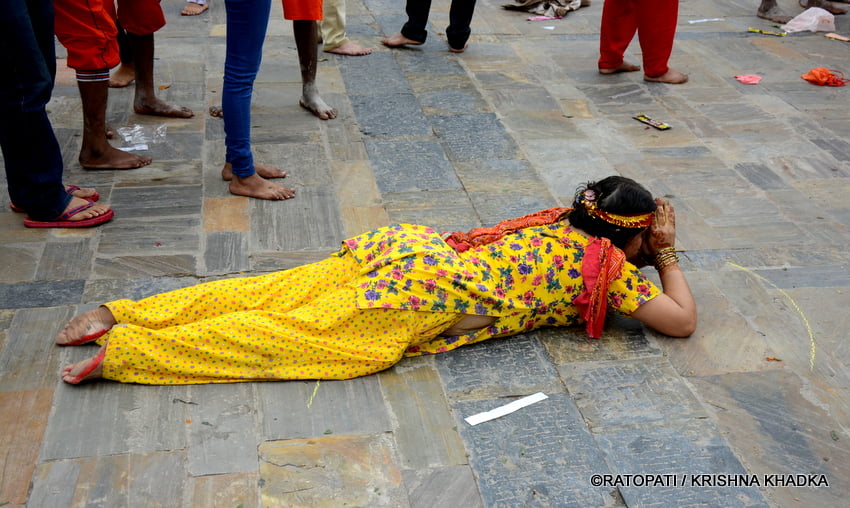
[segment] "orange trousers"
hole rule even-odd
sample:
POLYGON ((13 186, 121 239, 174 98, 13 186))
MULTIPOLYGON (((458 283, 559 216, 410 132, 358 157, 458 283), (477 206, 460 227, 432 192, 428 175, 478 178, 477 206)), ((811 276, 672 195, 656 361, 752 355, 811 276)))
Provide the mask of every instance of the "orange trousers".
POLYGON ((123 29, 130 33, 143 36, 152 34, 164 26, 166 22, 159 0, 118 0, 117 12, 114 0, 54 0, 56 36, 68 52, 68 66, 79 71, 110 69, 120 62, 116 22, 118 21, 123 29))
POLYGON ((603 6, 600 40, 600 57, 598 63, 600 69, 616 68, 623 63, 625 51, 637 32, 643 58, 643 68, 645 76, 654 77, 661 76, 669 70, 668 61, 672 51, 678 16, 678 0, 605 0, 603 6))

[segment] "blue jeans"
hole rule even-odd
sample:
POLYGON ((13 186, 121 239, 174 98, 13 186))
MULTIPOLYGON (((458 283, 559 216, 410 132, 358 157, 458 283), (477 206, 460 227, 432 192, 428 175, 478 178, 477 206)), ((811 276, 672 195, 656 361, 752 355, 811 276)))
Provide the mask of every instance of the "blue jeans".
MULTIPOLYGON (((446 30, 446 35, 449 46, 454 49, 463 49, 471 33, 470 27, 475 5, 475 0, 452 0, 449 15, 449 25, 446 30)), ((427 24, 432 0, 407 0, 406 9, 408 20, 401 30, 401 34, 411 40, 424 43, 427 37, 427 24)))
POLYGON ((54 41, 52 0, 6 0, 0 10, 0 71, 0 147, 3 153, 9 194, 13 203, 22 208, 35 220, 53 220, 64 211, 71 199, 64 189, 62 182, 63 163, 60 148, 46 112, 46 105, 51 97, 56 69, 54 41))
POLYGON ((232 164, 233 174, 242 178, 255 174, 250 140, 251 114, 250 110, 254 81, 260 67, 263 46, 270 14, 271 0, 225 0, 226 14, 226 54, 222 98, 222 111, 225 131, 226 161, 232 164))

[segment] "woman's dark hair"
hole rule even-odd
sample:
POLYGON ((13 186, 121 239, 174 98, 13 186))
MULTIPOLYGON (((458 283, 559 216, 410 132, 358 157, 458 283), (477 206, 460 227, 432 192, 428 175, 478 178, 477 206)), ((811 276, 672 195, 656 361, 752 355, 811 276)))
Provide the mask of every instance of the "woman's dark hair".
POLYGON ((568 219, 571 225, 583 230, 593 236, 607 237, 617 247, 624 249, 626 245, 633 237, 641 232, 644 228, 628 228, 609 223, 602 219, 589 214, 584 201, 586 193, 595 196, 596 207, 606 212, 621 215, 634 215, 652 212, 657 208, 652 194, 644 187, 632 179, 619 176, 610 176, 597 182, 589 182, 584 186, 577 188, 576 197, 572 205, 573 209, 568 215, 568 219))

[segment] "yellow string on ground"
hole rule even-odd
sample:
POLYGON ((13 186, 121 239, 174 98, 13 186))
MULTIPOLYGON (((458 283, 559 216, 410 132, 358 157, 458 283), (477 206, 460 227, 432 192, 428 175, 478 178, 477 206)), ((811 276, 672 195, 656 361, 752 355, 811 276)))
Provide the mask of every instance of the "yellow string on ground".
POLYGON ((317 380, 317 381, 311 396, 310 397, 307 404, 307 409, 311 408, 314 398, 316 395, 320 384, 320 380, 317 380))
POLYGON ((804 313, 791 296, 785 291, 764 277, 746 268, 731 262, 726 261, 728 264, 741 270, 744 271, 765 282, 781 293, 791 304, 799 314, 808 333, 810 341, 810 370, 813 370, 816 353, 816 346, 813 331, 804 313))

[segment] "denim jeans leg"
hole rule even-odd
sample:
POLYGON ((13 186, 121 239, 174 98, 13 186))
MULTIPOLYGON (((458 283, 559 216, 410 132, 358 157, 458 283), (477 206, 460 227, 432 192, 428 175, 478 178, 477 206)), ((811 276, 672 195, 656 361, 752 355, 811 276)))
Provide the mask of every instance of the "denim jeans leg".
POLYGON ((431 0, 407 0, 406 9, 408 20, 401 30, 401 34, 407 38, 417 42, 424 43, 427 37, 427 25, 431 4, 431 0))
POLYGON ((470 28, 476 1, 474 0, 453 0, 450 7, 449 18, 450 23, 446 30, 446 35, 449 46, 454 49, 460 50, 464 48, 470 36, 471 32, 470 28))
POLYGON ((0 10, 0 68, 5 69, 0 75, 0 143, 3 153, 9 193, 13 203, 25 209, 34 220, 52 220, 59 216, 67 206, 71 198, 64 190, 62 183, 63 163, 59 146, 46 112, 46 105, 51 96, 56 67, 53 33, 53 9, 51 0, 12 0, 0 10))
POLYGON ((226 161, 232 164, 234 175, 242 178, 250 176, 255 173, 250 140, 251 114, 250 110, 254 82, 260 67, 263 46, 270 14, 271 0, 226 0, 226 54, 222 98, 222 111, 225 131, 226 161))

